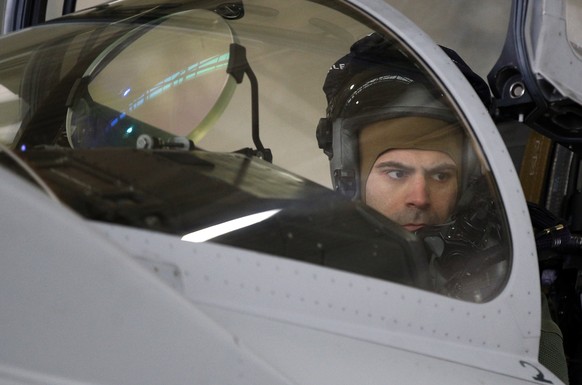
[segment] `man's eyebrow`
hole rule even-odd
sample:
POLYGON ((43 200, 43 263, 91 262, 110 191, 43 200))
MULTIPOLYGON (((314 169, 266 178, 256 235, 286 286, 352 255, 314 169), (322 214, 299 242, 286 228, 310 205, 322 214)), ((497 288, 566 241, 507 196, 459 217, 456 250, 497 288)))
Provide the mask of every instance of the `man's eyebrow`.
MULTIPOLYGON (((400 170, 409 171, 415 170, 416 167, 405 164, 401 162, 395 161, 385 161, 377 164, 374 168, 392 168, 400 170)), ((441 172, 452 171, 456 172, 458 168, 454 163, 442 162, 444 163, 437 164, 431 167, 422 169, 426 172, 441 172)))
POLYGON ((437 172, 454 171, 456 172, 458 168, 455 164, 449 163, 442 163, 424 170, 431 172, 437 172))
POLYGON ((378 163, 375 167, 376 168, 392 168, 402 170, 414 170, 414 167, 409 166, 403 163, 395 161, 386 161, 378 163))

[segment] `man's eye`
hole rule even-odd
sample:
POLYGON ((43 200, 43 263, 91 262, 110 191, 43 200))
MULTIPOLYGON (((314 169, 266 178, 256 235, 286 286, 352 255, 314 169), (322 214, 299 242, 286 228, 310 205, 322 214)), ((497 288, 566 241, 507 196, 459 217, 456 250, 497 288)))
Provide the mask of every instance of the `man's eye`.
POLYGON ((394 179, 400 179, 406 176, 406 175, 405 171, 399 170, 390 170, 392 171, 388 171, 387 174, 388 176, 394 179))
POLYGON ((449 173, 436 173, 432 175, 433 179, 437 181, 445 181, 451 178, 451 174, 449 173))

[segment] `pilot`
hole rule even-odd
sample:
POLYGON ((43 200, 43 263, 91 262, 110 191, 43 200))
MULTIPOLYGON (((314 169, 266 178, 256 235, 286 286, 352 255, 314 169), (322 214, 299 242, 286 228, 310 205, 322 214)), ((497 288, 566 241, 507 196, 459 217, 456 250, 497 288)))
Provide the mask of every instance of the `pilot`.
POLYGON ((419 116, 411 116, 378 121, 364 126, 359 133, 359 170, 362 201, 410 231, 416 231, 427 225, 435 225, 447 222, 457 204, 461 166, 463 137, 460 128, 455 124, 434 118, 419 116))
POLYGON ((372 34, 354 44, 350 53, 334 64, 328 73, 324 86, 328 102, 327 117, 321 120, 317 132, 319 145, 329 157, 334 188, 350 198, 359 199, 410 231, 416 231, 426 226, 447 223, 457 205, 462 187, 469 182, 467 168, 463 167, 467 153, 464 134, 454 115, 442 96, 420 71, 396 47, 377 34, 372 34))
MULTIPOLYGON (((329 158, 333 185, 336 190, 353 199, 359 199, 388 218, 424 239, 439 238, 444 242, 432 264, 442 282, 435 284, 435 290, 456 297, 478 301, 487 299, 474 297, 474 293, 481 293, 482 289, 461 293, 451 290, 451 281, 456 288, 461 286, 454 276, 468 256, 477 255, 484 259, 492 256, 476 251, 495 250, 495 243, 504 242, 498 214, 489 195, 489 187, 481 175, 475 156, 461 127, 442 95, 396 45, 375 33, 356 42, 351 48, 350 53, 338 60, 329 71, 323 87, 328 103, 326 117, 321 119, 317 128, 318 145, 329 158), (466 249, 454 249, 460 245, 466 249)), ((568 377, 561 332, 549 313, 546 298, 542 296, 542 324, 539 355, 539 360, 563 381, 568 384, 568 377)), ((488 85, 452 50, 442 47, 469 81, 486 107, 490 108, 491 102, 488 85)))

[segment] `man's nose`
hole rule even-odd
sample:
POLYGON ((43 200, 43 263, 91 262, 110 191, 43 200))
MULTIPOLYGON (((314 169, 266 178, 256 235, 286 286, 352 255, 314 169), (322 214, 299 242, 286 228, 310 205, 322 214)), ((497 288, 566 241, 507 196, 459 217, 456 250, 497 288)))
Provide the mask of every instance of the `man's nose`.
POLYGON ((414 206, 419 208, 423 208, 427 207, 430 203, 430 193, 428 184, 426 180, 423 176, 414 176, 409 182, 408 194, 406 198, 407 205, 414 206))

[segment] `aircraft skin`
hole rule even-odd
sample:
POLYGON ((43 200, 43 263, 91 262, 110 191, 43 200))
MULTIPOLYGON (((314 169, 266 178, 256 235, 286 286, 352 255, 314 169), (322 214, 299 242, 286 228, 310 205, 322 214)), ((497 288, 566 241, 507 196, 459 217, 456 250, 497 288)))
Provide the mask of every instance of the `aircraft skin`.
POLYGON ((541 318, 538 261, 531 220, 517 172, 494 122, 469 83, 447 55, 422 30, 381 0, 354 0, 346 2, 383 24, 410 47, 454 98, 459 112, 483 151, 503 202, 511 238, 511 270, 503 289, 492 300, 482 303, 461 301, 414 287, 217 243, 189 243, 169 234, 112 223, 89 221, 4 167, 0 168, 0 180, 2 264, 0 271, 0 384, 255 384, 491 384, 562 384, 561 380, 538 361, 541 318))
POLYGON ((195 382, 226 383, 351 383, 362 380, 369 384, 434 382, 521 383, 541 382, 559 384, 559 379, 537 362, 538 315, 534 279, 508 283, 506 298, 487 304, 450 303, 447 298, 399 285, 301 263, 205 243, 190 245, 165 235, 86 222, 29 185, 3 170, 2 199, 11 222, 2 232, 6 244, 2 284, 2 316, 2 384, 65 383, 188 383, 195 382), (465 325, 482 324, 476 329, 462 330, 465 325), (530 310, 522 305, 532 299, 530 310), (43 230, 31 236, 34 228, 43 230))

